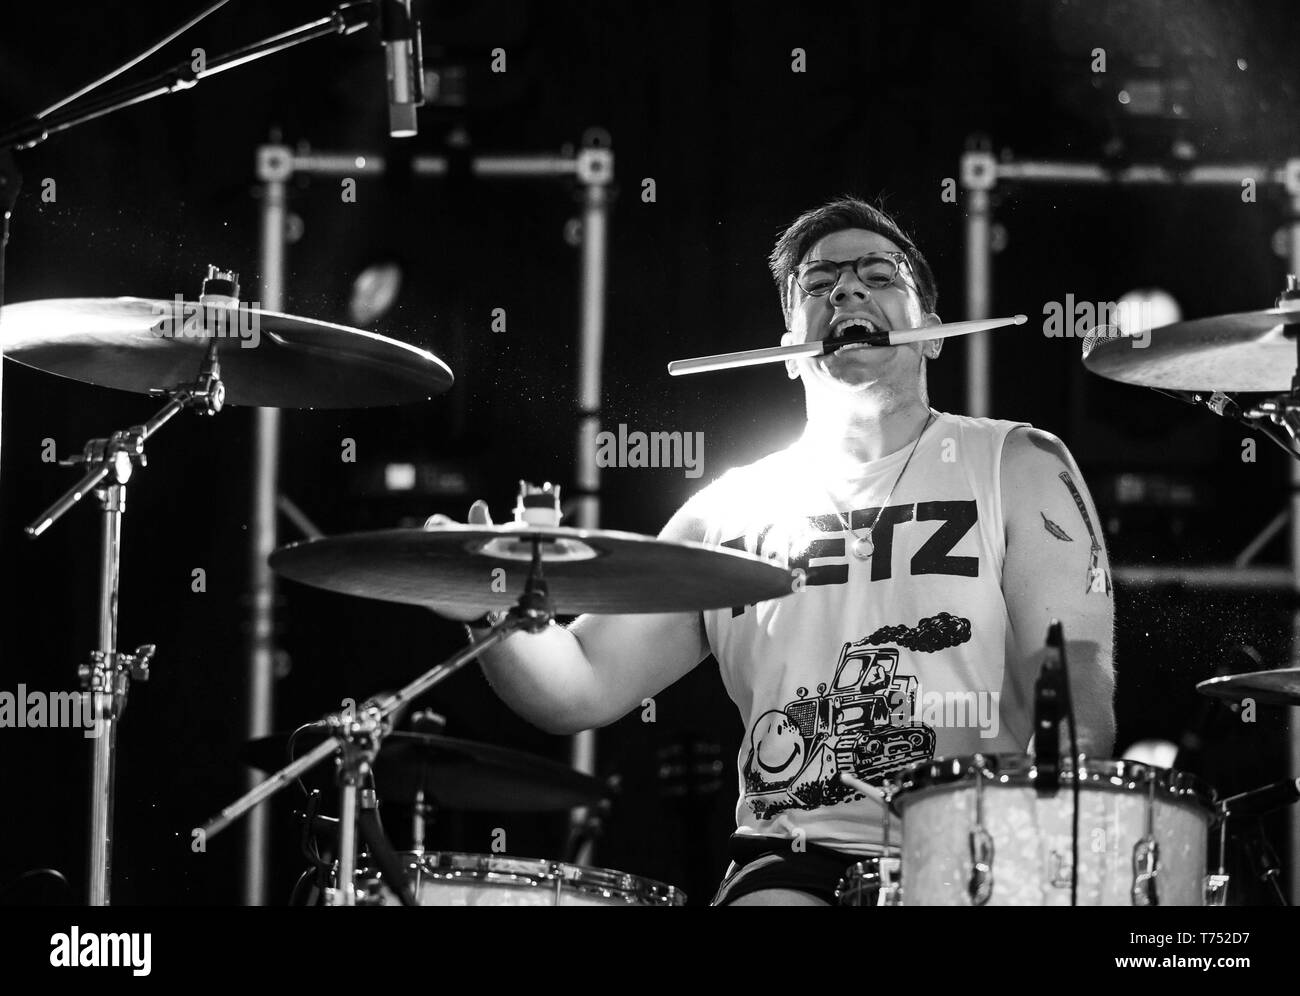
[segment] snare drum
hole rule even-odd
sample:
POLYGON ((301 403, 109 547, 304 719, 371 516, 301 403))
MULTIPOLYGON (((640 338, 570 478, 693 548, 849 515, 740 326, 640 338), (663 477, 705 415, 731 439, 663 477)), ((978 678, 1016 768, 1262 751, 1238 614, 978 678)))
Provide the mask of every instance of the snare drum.
MULTIPOLYGON (((410 886, 420 906, 683 906, 687 898, 681 890, 659 882, 613 870, 579 866, 546 860, 451 852, 401 853, 399 857, 411 873, 410 886)), ((399 901, 390 889, 380 887, 377 875, 368 875, 369 889, 381 905, 399 905, 399 901)))
MULTIPOLYGON (((935 760, 915 766, 898 777, 890 800, 902 819, 903 905, 1070 905, 1073 764, 1063 758, 1059 792, 1041 799, 1033 788, 1033 760, 1024 755, 975 755, 935 760)), ((1082 905, 1207 905, 1206 843, 1215 817, 1213 792, 1190 774, 1125 761, 1085 760, 1079 791, 1077 904, 1082 905)))

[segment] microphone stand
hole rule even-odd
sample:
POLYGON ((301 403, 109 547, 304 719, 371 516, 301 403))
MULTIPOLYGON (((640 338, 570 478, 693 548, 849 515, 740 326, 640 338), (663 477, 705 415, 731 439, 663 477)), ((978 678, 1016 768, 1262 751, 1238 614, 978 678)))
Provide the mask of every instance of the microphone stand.
POLYGON ((1072 785, 1070 906, 1078 906, 1078 861, 1080 789, 1084 764, 1078 750, 1076 721, 1070 686, 1065 641, 1061 621, 1053 619, 1050 623, 1046 641, 1048 652, 1035 687, 1033 786, 1037 797, 1054 797, 1058 790, 1061 770, 1059 740, 1061 718, 1066 720, 1071 757, 1072 785))
POLYGON ((27 118, 8 127, 0 133, 0 150, 31 148, 47 139, 50 135, 163 95, 191 88, 204 79, 321 37, 334 34, 349 35, 368 27, 374 21, 375 11, 371 0, 341 3, 327 16, 216 57, 196 71, 191 61, 184 61, 143 81, 118 88, 78 106, 61 109, 42 117, 27 118))

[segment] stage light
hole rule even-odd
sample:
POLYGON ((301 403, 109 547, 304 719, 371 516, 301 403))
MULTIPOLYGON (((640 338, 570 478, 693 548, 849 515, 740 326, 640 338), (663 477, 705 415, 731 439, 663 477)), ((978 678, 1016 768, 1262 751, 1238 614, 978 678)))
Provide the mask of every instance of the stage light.
POLYGON ((1122 759, 1161 768, 1171 768, 1178 753, 1178 747, 1172 742, 1155 739, 1147 739, 1135 742, 1124 754, 1122 759))
POLYGON ((1175 298, 1167 292, 1158 288, 1141 288, 1127 292, 1117 301, 1116 320, 1125 336, 1135 336, 1154 328, 1158 328, 1181 320, 1181 310, 1175 298))
POLYGON ((353 325, 367 327, 380 318, 391 308, 401 290, 403 276, 401 268, 396 262, 387 261, 369 264, 354 280, 349 306, 350 320, 353 325))

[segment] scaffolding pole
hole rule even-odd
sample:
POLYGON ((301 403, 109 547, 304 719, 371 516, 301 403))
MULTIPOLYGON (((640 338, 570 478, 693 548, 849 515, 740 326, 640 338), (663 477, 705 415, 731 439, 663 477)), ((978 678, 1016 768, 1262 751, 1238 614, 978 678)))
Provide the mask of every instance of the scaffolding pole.
MULTIPOLYGON (((470 176, 485 179, 528 179, 574 181, 582 190, 579 346, 580 366, 577 390, 577 525, 594 529, 600 522, 600 475, 595 460, 595 438, 600 429, 601 369, 603 352, 610 190, 613 179, 613 151, 606 147, 587 147, 567 155, 477 155, 469 161, 470 176)), ((247 658, 247 736, 261 736, 271 731, 274 682, 274 576, 267 565, 267 555, 275 549, 280 425, 277 409, 257 410, 250 548, 250 635, 247 658)), ((388 167, 384 156, 361 152, 293 150, 283 145, 265 145, 257 150, 257 174, 262 186, 262 307, 284 311, 289 299, 286 283, 286 190, 293 177, 380 177, 388 167)), ((268 844, 265 816, 259 808, 251 813, 245 839, 244 903, 248 905, 265 905, 268 844)), ((572 739, 571 754, 575 767, 587 774, 595 772, 595 735, 590 730, 572 739)), ((411 172, 416 177, 437 179, 449 175, 451 160, 446 156, 420 155, 411 159, 411 172)))
MULTIPOLYGON (((1136 164, 1113 168, 1098 163, 1069 161, 1018 161, 996 157, 992 151, 971 149, 962 155, 960 172, 965 202, 966 318, 987 318, 991 308, 992 274, 993 193, 999 181, 1020 184, 1109 186, 1173 186, 1242 188, 1247 180, 1258 186, 1279 185, 1290 199, 1289 271, 1300 275, 1300 158, 1292 158, 1280 166, 1253 162, 1194 165, 1180 171, 1161 164, 1136 164)), ((966 370, 967 410, 977 417, 991 414, 992 380, 992 347, 988 332, 969 336, 966 370)), ((1300 602, 1300 461, 1292 460, 1290 468, 1290 545, 1289 586, 1300 602)), ((1289 808, 1286 864, 1292 901, 1300 894, 1300 805, 1289 808)), ((1300 777, 1300 717, 1294 707, 1288 713, 1288 757, 1290 777, 1300 777)), ((1300 607, 1292 611, 1290 666, 1300 666, 1300 607)))

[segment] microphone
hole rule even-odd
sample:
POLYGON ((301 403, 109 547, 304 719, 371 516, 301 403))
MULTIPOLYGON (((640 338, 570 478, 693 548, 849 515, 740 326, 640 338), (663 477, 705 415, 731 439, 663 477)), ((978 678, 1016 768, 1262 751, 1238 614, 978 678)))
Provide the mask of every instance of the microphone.
POLYGON ((1220 810, 1228 817, 1259 816, 1300 800, 1300 778, 1281 780, 1259 788, 1226 798, 1220 802, 1220 810))
POLYGON ((1060 787, 1060 725, 1068 689, 1065 677, 1065 654, 1061 623, 1054 619, 1049 626, 1044 661, 1035 686, 1034 715, 1034 767, 1033 786, 1039 796, 1055 795, 1060 787))
POLYGON ((424 104, 422 52, 419 22, 413 19, 410 0, 379 0, 381 38, 385 49, 389 111, 390 136, 394 138, 415 136, 417 132, 416 108, 424 104))

